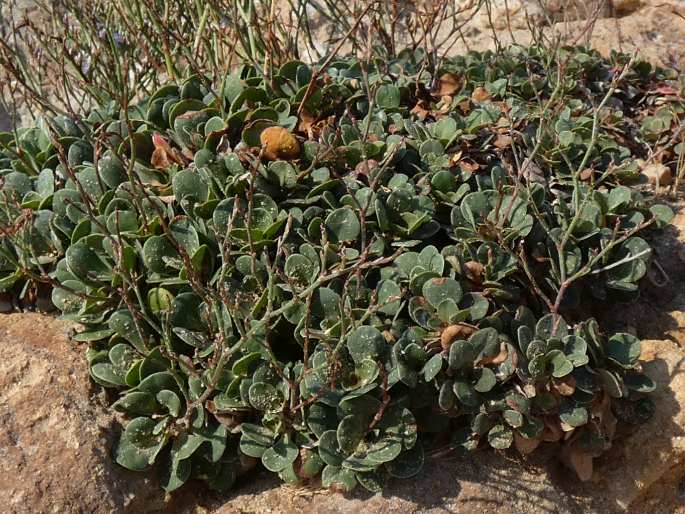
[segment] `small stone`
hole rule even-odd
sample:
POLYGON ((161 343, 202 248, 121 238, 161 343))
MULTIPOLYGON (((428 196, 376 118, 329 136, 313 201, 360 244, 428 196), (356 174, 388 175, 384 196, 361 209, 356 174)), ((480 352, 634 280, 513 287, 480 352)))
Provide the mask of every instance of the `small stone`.
POLYGON ((275 126, 269 127, 261 132, 260 139, 263 149, 263 155, 269 160, 289 160, 296 159, 300 154, 300 144, 292 133, 283 127, 275 126))
POLYGON ((4 355, 0 363, 0 447, 3 459, 3 470, 13 470, 0 476, 0 491, 17 491, 9 500, 19 502, 15 507, 0 511, 21 513, 38 512, 87 512, 97 514, 113 512, 141 512, 158 511, 164 507, 160 483, 153 483, 144 475, 131 473, 118 466, 109 456, 118 437, 119 430, 111 412, 107 412, 92 397, 88 366, 84 356, 68 339, 70 323, 34 313, 14 313, 0 315, 0 339, 4 355), (93 437, 93 428, 101 424, 106 428, 105 438, 93 437))
POLYGON ((646 166, 642 169, 642 174, 646 176, 649 182, 649 183, 660 186, 667 186, 671 184, 673 180, 673 176, 669 167, 660 163, 654 163, 646 166))

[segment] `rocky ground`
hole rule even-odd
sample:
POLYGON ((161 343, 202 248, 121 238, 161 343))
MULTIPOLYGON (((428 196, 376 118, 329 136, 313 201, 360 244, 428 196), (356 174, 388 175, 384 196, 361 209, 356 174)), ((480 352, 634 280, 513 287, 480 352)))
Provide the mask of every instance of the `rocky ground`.
POLYGON ((462 44, 455 47, 455 52, 467 47, 478 50, 493 48, 493 33, 490 22, 494 25, 498 39, 504 44, 514 42, 525 44, 533 41, 530 26, 539 28, 545 37, 559 36, 566 43, 589 44, 605 55, 613 51, 633 52, 637 51, 646 59, 662 65, 685 69, 685 0, 558 0, 543 2, 536 0, 494 0, 495 7, 489 16, 481 14, 468 32, 462 44), (542 2, 548 7, 546 12, 539 7, 542 2), (597 19, 593 21, 593 13, 597 13, 597 19))
MULTIPOLYGON (((655 268, 639 302, 607 306, 602 316, 610 328, 632 331, 642 338, 645 369, 658 383, 656 416, 646 425, 620 435, 612 450, 599 460, 592 481, 583 485, 553 457, 554 448, 549 448, 528 461, 517 459, 513 454, 489 452, 466 458, 441 458, 429 462, 424 472, 414 480, 393 482, 382 495, 370 495, 359 491, 350 496, 283 486, 274 477, 258 474, 245 478, 230 495, 221 497, 194 486, 166 498, 152 479, 117 468, 109 456, 117 430, 117 422, 106 409, 107 398, 90 382, 82 348, 68 339, 71 326, 44 315, 29 313, 0 314, 0 338, 3 350, 0 368, 0 512, 17 513, 57 512, 62 513, 268 513, 308 512, 327 513, 459 513, 605 513, 622 512, 664 514, 685 511, 685 272, 685 201, 674 202, 678 214, 672 227, 657 241, 656 259, 665 272, 666 285, 658 286, 665 279, 655 268)), ((614 0, 590 29, 586 20, 589 2, 560 1, 560 9, 542 13, 531 0, 501 0, 490 17, 475 19, 456 51, 493 46, 490 18, 503 41, 529 42, 528 20, 538 20, 546 34, 562 34, 567 40, 586 39, 602 51, 638 49, 652 61, 685 69, 685 2, 673 0, 614 0)), ((0 126, 7 122, 0 111, 0 126)))

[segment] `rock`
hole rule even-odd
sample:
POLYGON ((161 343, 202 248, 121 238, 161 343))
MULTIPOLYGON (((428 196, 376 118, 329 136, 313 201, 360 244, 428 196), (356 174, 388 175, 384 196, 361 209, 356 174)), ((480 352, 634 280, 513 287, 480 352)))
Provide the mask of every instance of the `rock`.
POLYGON ((657 383, 657 388, 652 397, 656 406, 655 414, 651 420, 635 430, 601 458, 600 474, 601 478, 600 485, 607 488, 608 493, 620 507, 625 508, 635 504, 650 487, 670 475, 682 478, 685 473, 685 353, 682 348, 671 341, 665 340, 656 341, 648 340, 642 342, 642 355, 644 371, 657 383))
MULTIPOLYGON (((509 7, 509 31, 504 0, 497 0, 493 5, 492 24, 501 45, 505 46, 513 42, 523 45, 532 44, 533 38, 526 22, 526 12, 530 20, 543 27, 546 36, 551 38, 560 37, 563 44, 589 44, 606 56, 615 50, 630 53, 639 50, 640 57, 655 64, 683 69, 685 65, 685 47, 682 43, 685 38, 685 3, 681 0, 612 0, 613 10, 607 1, 601 0, 604 7, 598 11, 599 18, 590 24, 588 18, 594 11, 592 7, 596 3, 583 0, 558 0, 550 1, 545 12, 537 11, 534 7, 540 3, 536 0, 506 0, 509 7)), ((449 54, 462 54, 468 50, 484 51, 494 49, 493 33, 486 10, 482 8, 474 22, 466 27, 464 41, 455 43, 450 49, 449 54)), ((439 33, 439 38, 449 37, 450 28, 447 24, 439 33)))
MULTIPOLYGON (((629 1, 621 2, 613 1, 617 9, 622 5, 623 10, 618 13, 620 17, 600 19, 595 22, 587 37, 582 37, 581 41, 586 41, 604 55, 609 55, 613 49, 629 53, 639 50, 640 57, 651 62, 682 69, 685 64, 685 47, 681 44, 685 36, 685 5, 680 0, 670 0, 645 2, 644 6, 634 11, 628 10, 629 1)), ((587 30, 587 22, 578 21, 563 27, 556 27, 556 32, 565 32, 567 38, 571 40, 581 35, 582 32, 587 30)))
POLYGON ((612 5, 615 15, 620 16, 624 16, 628 14, 632 13, 640 9, 645 3, 641 0, 612 0, 612 5))
POLYGON ((497 30, 518 29, 526 29, 530 23, 535 24, 543 21, 545 14, 538 1, 532 0, 492 0, 489 5, 490 13, 486 7, 482 7, 477 17, 477 21, 485 31, 489 31, 491 27, 497 30))
POLYGON ((645 3, 641 0, 614 0, 610 1, 602 0, 552 0, 546 4, 546 8, 556 21, 568 21, 587 20, 596 14, 600 18, 619 16, 625 16, 639 10, 645 3))
POLYGON ((263 149, 264 156, 269 160, 278 160, 276 159, 291 160, 297 158, 300 153, 300 146, 298 141, 292 133, 283 127, 275 126, 267 128, 261 132, 260 139, 263 149))
POLYGON ((660 186, 669 186, 673 181, 673 177, 669 167, 660 163, 653 163, 642 168, 642 173, 647 179, 649 183, 660 186))
POLYGON ((62 513, 79 513, 142 512, 162 506, 163 495, 157 483, 150 478, 123 470, 113 463, 110 454, 117 431, 114 420, 94 394, 82 348, 77 347, 66 338, 71 325, 47 316, 15 313, 0 316, 0 337, 3 353, 0 365, 0 483, 3 499, 2 512, 21 513, 57 512, 62 513))

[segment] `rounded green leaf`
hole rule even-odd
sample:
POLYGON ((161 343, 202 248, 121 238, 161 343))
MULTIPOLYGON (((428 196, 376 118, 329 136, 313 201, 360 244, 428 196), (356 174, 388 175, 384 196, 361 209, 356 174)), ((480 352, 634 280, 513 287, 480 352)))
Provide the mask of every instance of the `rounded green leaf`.
POLYGON ((386 343, 382 333, 374 327, 364 325, 352 331, 348 337, 347 346, 349 352, 355 362, 360 363, 365 359, 375 359, 380 355, 386 343))
POLYGON ((476 356, 476 348, 469 342, 461 340, 456 340, 450 345, 448 362, 451 369, 456 370, 466 369, 473 366, 476 356))
POLYGON ((395 459, 385 465, 388 472, 391 476, 398 478, 410 478, 418 474, 423 467, 424 461, 424 450, 422 444, 417 443, 410 449, 403 452, 395 459))
POLYGON ((397 86, 390 84, 383 84, 376 90, 376 104, 382 109, 395 109, 400 106, 401 96, 400 90, 397 86))
POLYGON ((390 316, 394 316, 400 310, 402 295, 402 291, 399 285, 395 281, 389 280, 383 280, 377 285, 376 292, 377 303, 380 307, 377 311, 390 316))
POLYGON ((497 383, 497 380, 495 374, 489 367, 484 367, 480 369, 478 378, 475 384, 474 383, 474 388, 477 392, 484 393, 488 392, 494 388, 497 383))
POLYGON ((136 391, 131 391, 115 402, 112 406, 115 410, 131 415, 148 416, 152 415, 159 409, 159 405, 152 394, 146 392, 136 391))
POLYGON ((279 408, 282 400, 280 395, 275 387, 270 384, 262 382, 256 382, 251 385, 249 389, 249 398, 250 402, 255 409, 262 411, 272 411, 279 408))
POLYGON ((319 440, 319 455, 326 464, 339 467, 344 459, 338 440, 336 430, 329 430, 321 433, 319 440))
POLYGON ((348 415, 343 418, 338 426, 336 434, 340 450, 343 454, 349 454, 353 453, 365 435, 364 419, 355 415, 348 415))
POLYGON ((208 194, 208 189, 207 185, 196 170, 188 169, 179 172, 175 174, 172 180, 172 186, 175 198, 179 202, 188 201, 192 203, 201 203, 207 200, 208 194))
POLYGON ((305 256, 300 254, 291 254, 286 260, 284 267, 284 271, 287 277, 301 284, 310 284, 315 278, 319 271, 319 267, 318 263, 313 262, 305 256))
POLYGON ((325 221, 325 225, 328 231, 330 239, 334 243, 348 242, 355 241, 359 236, 361 228, 359 220, 355 212, 351 209, 347 207, 343 207, 332 211, 327 217, 325 221))
POLYGON ((145 352, 146 348, 145 340, 146 334, 141 332, 144 326, 142 319, 139 319, 137 324, 133 316, 127 309, 120 309, 112 314, 108 321, 109 328, 113 330, 116 334, 130 342, 141 352, 145 352))
POLYGON ((506 449, 510 447, 513 442, 513 431, 509 427, 499 424, 491 428, 488 433, 488 442, 494 449, 506 449))
POLYGON ((640 356, 641 352, 641 343, 639 339, 631 334, 623 333, 619 333, 612 336, 608 341, 606 347, 606 352, 607 356, 624 367, 631 367, 636 363, 640 356))
POLYGON ((561 350, 553 350, 547 354, 547 359, 552 368, 552 375, 556 378, 561 378, 570 374, 573 370, 573 364, 561 350))
POLYGON ((173 301, 174 297, 172 293, 166 289, 161 287, 153 288, 148 291, 147 300, 151 311, 156 314, 160 312, 169 310, 173 301))
POLYGON ((480 398, 474 387, 466 381, 461 379, 454 381, 453 390, 460 403, 468 407, 477 407, 480 403, 480 398))
POLYGON ((424 366, 423 370, 425 382, 431 382, 439 373, 442 370, 444 357, 440 354, 436 354, 429 359, 424 366))
POLYGON ((156 273, 166 273, 172 270, 169 265, 171 259, 179 259, 178 253, 166 236, 152 236, 147 239, 143 246, 143 259, 145 264, 150 271, 156 273))
POLYGON ((427 281, 423 284, 422 291, 424 297, 433 308, 437 309, 440 304, 445 300, 451 300, 456 304, 462 299, 462 289, 460 284, 455 279, 441 277, 439 278, 434 278, 427 281))
POLYGON ((323 469, 322 476, 322 484, 324 487, 344 492, 351 492, 356 486, 357 482, 355 472, 351 469, 334 466, 329 464, 323 469))
POLYGON ((276 444, 266 450, 261 456, 261 460, 264 467, 273 472, 278 472, 284 469, 289 464, 293 463, 297 457, 299 453, 297 446, 285 438, 281 438, 276 444))
POLYGON ((129 422, 121 437, 118 445, 115 451, 116 462, 127 469, 135 471, 140 471, 149 467, 154 461, 165 442, 164 438, 154 433, 156 422, 149 418, 145 417, 138 417, 129 422))

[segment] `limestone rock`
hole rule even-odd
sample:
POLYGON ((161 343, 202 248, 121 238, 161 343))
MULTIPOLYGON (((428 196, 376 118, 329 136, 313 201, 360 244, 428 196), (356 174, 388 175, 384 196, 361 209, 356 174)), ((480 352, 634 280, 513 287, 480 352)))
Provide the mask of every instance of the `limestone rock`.
POLYGON ((0 366, 0 490, 4 499, 0 511, 10 513, 82 513, 139 512, 161 507, 163 496, 159 485, 149 478, 123 470, 112 461, 110 453, 117 431, 112 418, 94 395, 96 391, 91 385, 82 348, 77 347, 66 338, 70 327, 68 323, 37 314, 11 314, 0 316, 0 340, 3 350, 0 366))
POLYGON ((604 469, 602 480, 618 506, 626 508, 638 500, 657 481, 672 474, 685 475, 685 354, 680 346, 668 340, 642 342, 642 355, 644 371, 657 383, 657 389, 653 394, 656 409, 653 418, 647 423, 641 426, 603 457, 604 469))
POLYGON ((594 15, 600 18, 614 17, 615 16, 620 17, 628 15, 640 9, 644 4, 644 0, 551 0, 545 4, 549 15, 556 21, 574 21, 590 19, 594 15))
POLYGON ((482 8, 477 17, 477 21, 486 32, 492 27, 496 30, 519 29, 524 29, 528 28, 529 24, 536 24, 542 22, 546 16, 544 10, 540 7, 540 3, 534 0, 494 0, 490 2, 490 13, 486 7, 482 8))

